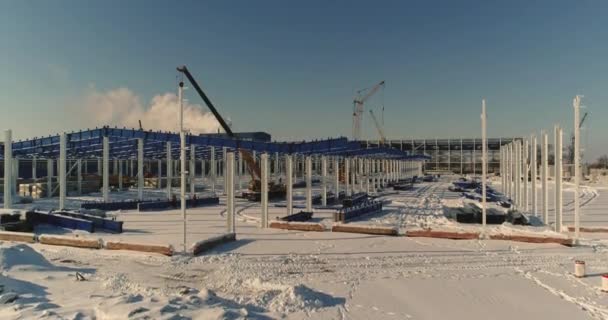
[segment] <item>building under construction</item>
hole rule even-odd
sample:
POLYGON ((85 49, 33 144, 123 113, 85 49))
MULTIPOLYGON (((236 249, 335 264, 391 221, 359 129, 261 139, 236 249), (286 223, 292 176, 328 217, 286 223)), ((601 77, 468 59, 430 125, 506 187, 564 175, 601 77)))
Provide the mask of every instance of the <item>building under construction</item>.
MULTIPOLYGON (((377 140, 368 140, 362 142, 367 146, 371 148, 382 145, 408 152, 411 155, 427 155, 432 158, 425 163, 425 170, 430 171, 440 171, 451 172, 461 174, 470 174, 472 173, 481 174, 482 168, 481 164, 482 146, 482 138, 467 138, 450 139, 443 138, 441 139, 414 139, 388 140, 383 144, 377 140)), ((498 173, 500 168, 500 147, 520 138, 488 138, 488 173, 498 173)))

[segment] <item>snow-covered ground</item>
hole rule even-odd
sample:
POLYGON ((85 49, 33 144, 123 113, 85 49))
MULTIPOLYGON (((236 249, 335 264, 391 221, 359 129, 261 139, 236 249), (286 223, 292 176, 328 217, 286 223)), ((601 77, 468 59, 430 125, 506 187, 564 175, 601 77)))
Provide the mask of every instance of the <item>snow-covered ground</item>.
MULTIPOLYGON (((453 240, 380 236, 342 233, 290 231, 258 228, 259 205, 240 200, 237 205, 237 241, 220 247, 212 252, 196 258, 179 254, 173 257, 118 251, 92 250, 4 242, 0 244, 0 300, 14 301, 0 305, 0 319, 277 319, 566 319, 608 319, 608 293, 600 292, 601 274, 607 272, 608 242, 597 238, 583 241, 583 245, 571 248, 553 244, 533 244, 491 240, 453 240), (585 260, 589 277, 581 279, 573 277, 574 260, 585 260), (77 281, 77 273, 82 275, 83 281, 77 281)), ((458 225, 443 216, 444 207, 462 205, 463 200, 447 190, 447 182, 419 184, 414 191, 391 192, 380 197, 386 204, 382 213, 366 217, 353 223, 395 226, 404 230, 421 227, 466 229, 479 227, 458 225)), ((147 243, 172 244, 181 251, 182 221, 178 210, 145 213, 120 212, 116 215, 126 223, 124 234, 86 234, 81 236, 112 238, 147 243)), ((188 244, 222 233, 226 227, 223 200, 219 206, 188 210, 188 244)), ((601 222, 602 205, 608 198, 601 189, 593 187, 598 192, 589 192, 583 211, 583 225, 601 222)), ((332 209, 315 210, 315 220, 331 225, 332 209)), ((503 231, 552 232, 538 228, 505 225, 497 227, 503 231)), ((271 217, 284 215, 286 208, 270 206, 271 217)), ((71 231, 45 227, 38 231, 64 233, 71 231)), ((303 204, 302 190, 297 190, 297 205, 303 204)), ((50 206, 53 200, 42 200, 50 206)))

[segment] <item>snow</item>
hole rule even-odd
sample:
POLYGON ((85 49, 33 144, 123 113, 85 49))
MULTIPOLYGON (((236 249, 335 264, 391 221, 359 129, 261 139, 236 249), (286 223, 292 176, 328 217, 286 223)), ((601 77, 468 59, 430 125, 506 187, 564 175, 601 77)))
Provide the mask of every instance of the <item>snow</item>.
MULTIPOLYGON (((258 228, 260 214, 259 205, 240 200, 237 204, 237 240, 220 246, 205 255, 195 257, 179 254, 172 257, 124 251, 91 250, 38 244, 29 245, 6 242, 0 242, 0 305, 0 319, 282 319, 560 319, 608 319, 608 295, 599 290, 608 254, 608 241, 600 234, 585 234, 580 246, 570 248, 554 244, 539 244, 492 240, 459 240, 395 237, 347 233, 309 232, 258 228), (573 276, 574 260, 585 260, 588 277, 579 279, 573 276)), ((465 202, 458 194, 447 191, 448 181, 417 184, 415 190, 379 194, 385 206, 382 212, 366 216, 352 223, 364 226, 397 227, 402 231, 416 228, 510 234, 527 234, 565 237, 547 227, 515 226, 508 224, 489 226, 486 230, 474 225, 460 225, 445 217, 445 207, 463 207, 465 202)), ((128 211, 114 213, 125 222, 125 232, 121 234, 96 233, 87 236, 152 244, 169 244, 181 249, 182 218, 179 210, 143 213, 128 211)), ((226 232, 223 198, 221 205, 188 210, 188 243, 208 239, 226 232)), ((602 211, 608 209, 607 190, 593 185, 583 194, 583 226, 602 225, 602 211)), ((331 227, 333 209, 315 209, 314 221, 331 227)), ((35 233, 71 234, 72 230, 40 225, 35 233)), ((270 217, 285 215, 286 209, 270 206, 270 217)), ((42 204, 52 206, 52 200, 43 199, 42 204)), ((112 194, 118 198, 126 198, 132 195, 112 194)))

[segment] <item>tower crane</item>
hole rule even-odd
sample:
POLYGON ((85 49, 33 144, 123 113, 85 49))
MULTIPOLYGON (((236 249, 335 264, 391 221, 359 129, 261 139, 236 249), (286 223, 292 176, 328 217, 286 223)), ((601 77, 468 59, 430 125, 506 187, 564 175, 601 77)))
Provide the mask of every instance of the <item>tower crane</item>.
POLYGON ((353 127, 352 138, 355 140, 361 140, 361 125, 365 102, 372 96, 381 88, 385 86, 385 81, 381 81, 368 90, 368 88, 357 91, 357 96, 353 102, 353 127), (367 91, 364 95, 362 94, 367 90, 367 91))
POLYGON ((375 116, 372 110, 370 108, 369 112, 374 122, 376 128, 380 137, 380 143, 383 144, 385 143, 386 139, 386 137, 384 131, 382 127, 375 116))

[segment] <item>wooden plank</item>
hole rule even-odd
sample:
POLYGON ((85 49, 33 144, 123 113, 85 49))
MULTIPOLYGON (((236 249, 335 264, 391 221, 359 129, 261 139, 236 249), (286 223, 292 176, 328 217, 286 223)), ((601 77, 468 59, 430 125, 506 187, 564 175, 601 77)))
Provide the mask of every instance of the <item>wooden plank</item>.
POLYGON ((497 240, 504 240, 521 242, 536 243, 555 243, 567 246, 572 246, 573 244, 572 239, 565 238, 547 237, 530 236, 518 235, 512 235, 496 234, 494 235, 490 235, 490 239, 497 240))
POLYGON ((172 256, 174 251, 172 245, 154 245, 146 244, 130 243, 119 241, 105 241, 104 245, 104 249, 111 250, 125 250, 143 252, 157 253, 162 254, 168 256, 172 256))
POLYGON ((339 232, 356 233, 377 235, 398 236, 398 229, 394 227, 371 226, 369 225, 345 224, 336 224, 332 226, 332 232, 339 232))
POLYGON ((228 233, 218 236, 214 237, 194 243, 191 247, 190 251, 193 255, 197 255, 204 252, 208 251, 222 244, 234 241, 236 241, 236 233, 228 233))
MULTIPOLYGON (((579 228, 580 232, 595 233, 608 233, 608 228, 606 227, 581 227, 579 228)), ((574 232, 575 230, 575 228, 571 226, 568 226, 568 231, 570 232, 574 232)))
POLYGON ((19 242, 34 243, 36 242, 35 237, 36 236, 32 233, 10 232, 12 231, 0 231, 0 240, 3 241, 10 241, 19 242))
POLYGON ((325 227, 319 223, 297 222, 275 221, 271 221, 269 227, 271 228, 289 230, 310 231, 321 232, 326 231, 325 227))
POLYGON ((100 239, 89 238, 73 237, 62 236, 46 235, 43 234, 38 236, 39 243, 43 244, 65 246, 84 248, 101 249, 101 244, 100 239))
POLYGON ((442 231, 436 231, 429 229, 424 230, 407 230, 405 236, 410 237, 420 237, 437 238, 458 240, 462 240, 479 239, 480 234, 475 232, 464 232, 442 231))

